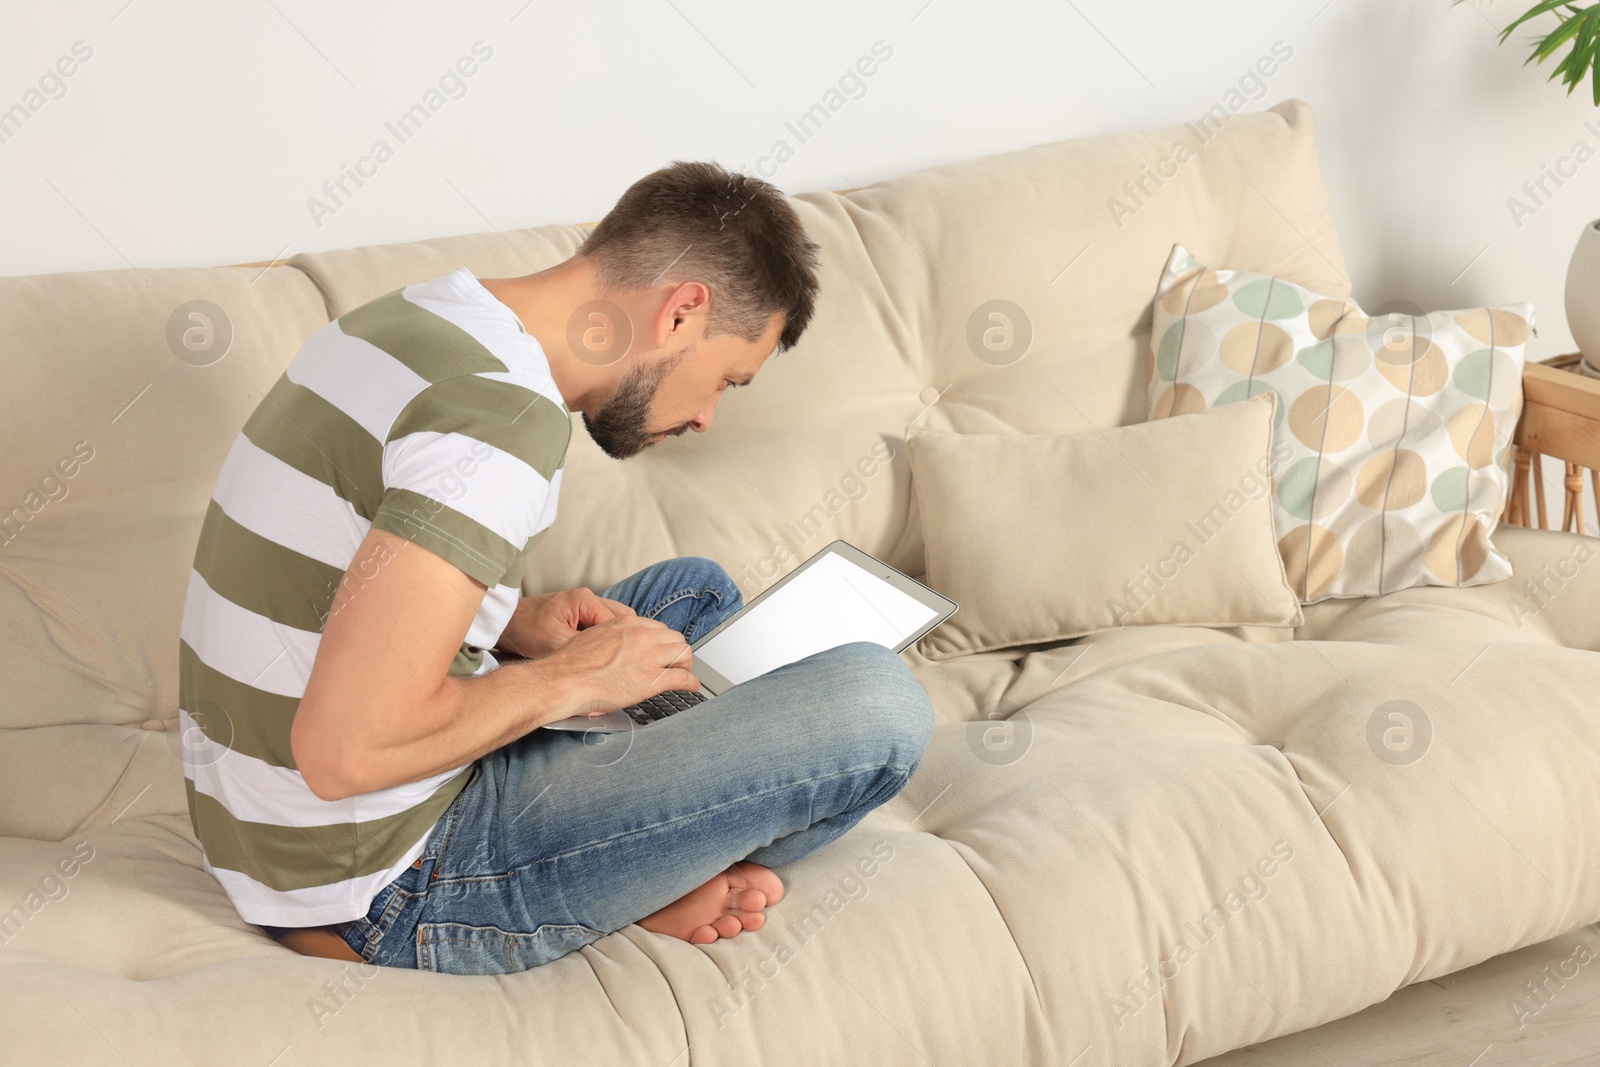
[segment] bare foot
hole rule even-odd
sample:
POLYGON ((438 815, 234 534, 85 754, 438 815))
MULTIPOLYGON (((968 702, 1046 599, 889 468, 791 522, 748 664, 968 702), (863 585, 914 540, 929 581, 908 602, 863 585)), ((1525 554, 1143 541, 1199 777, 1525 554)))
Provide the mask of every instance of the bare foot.
POLYGON ((771 869, 750 862, 739 862, 676 901, 637 922, 640 927, 696 944, 709 944, 721 938, 730 938, 746 930, 759 930, 764 923, 763 909, 778 902, 783 896, 784 888, 780 879, 771 869))

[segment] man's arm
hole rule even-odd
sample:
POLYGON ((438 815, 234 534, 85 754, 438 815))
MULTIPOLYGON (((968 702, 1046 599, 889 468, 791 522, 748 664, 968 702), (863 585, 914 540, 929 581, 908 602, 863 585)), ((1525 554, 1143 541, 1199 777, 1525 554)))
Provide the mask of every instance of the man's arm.
POLYGON ((572 704, 560 681, 523 663, 471 680, 450 678, 447 672, 486 593, 486 587, 435 554, 384 530, 370 530, 337 592, 290 735, 296 763, 312 792, 329 801, 429 776, 466 763, 534 729, 539 713, 572 704), (477 714, 466 714, 469 701, 477 714))
POLYGON ((314 795, 333 801, 424 778, 473 761, 547 723, 575 714, 622 707, 668 689, 698 689, 684 637, 655 620, 626 615, 582 630, 557 652, 541 659, 513 662, 476 678, 454 678, 447 672, 486 593, 486 587, 434 553, 386 531, 373 528, 360 546, 335 598, 290 735, 297 767, 314 795))

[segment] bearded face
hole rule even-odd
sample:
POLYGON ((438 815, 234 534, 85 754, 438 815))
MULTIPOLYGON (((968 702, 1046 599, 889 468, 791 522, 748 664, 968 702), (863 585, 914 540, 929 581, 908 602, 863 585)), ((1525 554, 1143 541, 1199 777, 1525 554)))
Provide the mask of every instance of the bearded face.
MULTIPOLYGON (((637 454, 650 444, 653 432, 646 428, 656 394, 663 380, 674 370, 688 353, 682 352, 649 366, 637 364, 629 369, 614 394, 592 419, 587 412, 583 412, 583 419, 590 436, 605 453, 615 459, 624 459, 637 454)), ((665 431, 672 436, 680 435, 688 429, 687 422, 674 431, 665 431)))

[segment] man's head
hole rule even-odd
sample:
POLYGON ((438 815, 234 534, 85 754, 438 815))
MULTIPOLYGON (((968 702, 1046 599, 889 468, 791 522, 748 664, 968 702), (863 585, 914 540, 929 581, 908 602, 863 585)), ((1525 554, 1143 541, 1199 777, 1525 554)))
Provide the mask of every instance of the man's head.
POLYGON ((795 344, 814 313, 817 249, 781 192, 768 183, 709 163, 677 162, 634 183, 593 230, 574 258, 590 268, 597 298, 576 309, 565 338, 575 358, 590 367, 612 371, 615 384, 595 411, 584 410, 584 421, 595 442, 615 459, 630 456, 667 436, 708 428, 721 393, 730 385, 746 384, 770 355, 795 344))

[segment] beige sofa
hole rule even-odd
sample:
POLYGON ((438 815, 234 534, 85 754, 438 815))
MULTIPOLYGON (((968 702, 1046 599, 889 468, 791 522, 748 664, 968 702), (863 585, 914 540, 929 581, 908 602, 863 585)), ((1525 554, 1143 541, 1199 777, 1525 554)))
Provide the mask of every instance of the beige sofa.
MULTIPOLYGON (((539 970, 503 978, 451 977, 300 958, 239 919, 201 863, 186 812, 176 720, 177 645, 184 586, 209 493, 230 441, 303 339, 330 318, 384 292, 467 265, 481 276, 524 274, 570 255, 583 231, 551 226, 307 255, 267 268, 118 271, 0 279, 5 370, 0 533, 0 1060, 23 1063, 535 1063, 726 1064, 937 1063, 1184 1064, 1357 1011, 1396 990, 1600 918, 1599 566, 1571 569, 1577 536, 1501 527, 1517 578, 1468 590, 1427 588, 1309 606, 1297 631, 1137 626, 1068 642, 932 662, 907 652, 939 715, 924 761, 905 791, 838 842, 784 871, 789 891, 759 934, 697 947, 629 927, 539 970), (1432 725, 1426 756, 1405 766, 1379 759, 1367 738, 1373 711, 1392 698, 1414 702, 1432 725), (223 309, 218 334, 181 336, 195 299, 223 309)), ((1107 206, 1190 131, 1176 128, 1064 142, 932 169, 841 195, 807 193, 794 201, 824 250, 821 305, 806 338, 720 407, 712 433, 676 439, 617 464, 575 432, 559 519, 529 567, 528 590, 604 584, 673 554, 715 557, 753 594, 825 542, 842 537, 915 575, 923 570, 920 521, 903 442, 910 423, 965 432, 1088 432, 1144 419, 1151 290, 1175 240, 1206 262, 1275 273, 1334 294, 1349 291, 1306 105, 1290 100, 1267 112, 1236 115, 1127 214, 1107 206), (1025 308, 1034 336, 1025 359, 997 367, 968 348, 968 317, 992 298, 1025 308)))

